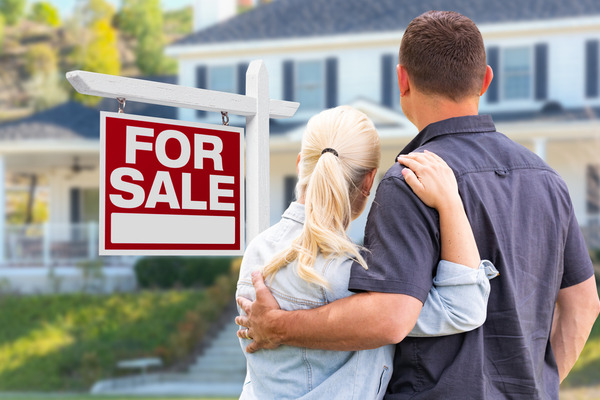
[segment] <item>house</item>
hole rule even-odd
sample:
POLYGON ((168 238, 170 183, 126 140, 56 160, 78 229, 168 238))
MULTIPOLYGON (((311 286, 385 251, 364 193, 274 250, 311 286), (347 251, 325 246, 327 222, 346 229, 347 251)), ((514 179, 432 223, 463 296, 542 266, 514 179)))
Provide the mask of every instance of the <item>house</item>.
MULTIPOLYGON (((7 199, 13 191, 27 192, 30 198, 39 197, 40 192, 45 194, 46 222, 38 223, 27 222, 15 224, 0 218, 0 289, 29 293, 45 292, 55 290, 66 291, 79 290, 84 284, 82 267, 99 262, 104 266, 102 290, 128 290, 137 286, 132 268, 134 257, 98 257, 99 163, 100 110, 118 111, 118 102, 114 99, 103 99, 96 108, 87 107, 73 101, 68 102, 19 120, 0 124, 0 183, 0 215, 7 215, 7 199)), ((125 112, 167 118, 176 118, 176 108, 130 102, 125 105, 125 112)), ((174 84, 175 77, 157 77, 148 79, 174 84)))
MULTIPOLYGON (((179 85, 242 93, 245 86, 245 70, 249 60, 262 59, 269 71, 270 97, 301 102, 298 113, 289 120, 273 122, 271 136, 271 222, 276 221, 292 198, 296 172, 295 161, 303 126, 309 117, 322 109, 342 104, 354 105, 372 117, 382 137, 382 172, 393 163, 396 155, 417 132, 401 113, 395 71, 398 49, 404 29, 413 18, 430 9, 454 10, 472 18, 481 30, 486 46, 488 64, 492 66, 495 77, 488 91, 481 99, 480 111, 492 115, 500 131, 537 153, 562 175, 567 182, 574 204, 575 212, 590 247, 600 247, 600 120, 600 2, 593 0, 548 0, 485 2, 478 0, 413 1, 403 0, 278 0, 188 35, 167 48, 167 53, 179 61, 179 85)), ((218 123, 220 115, 181 108, 179 119, 218 123)), ((365 214, 351 226, 350 235, 357 240, 362 238, 365 214)), ((244 120, 232 118, 232 124, 243 124, 244 120)))

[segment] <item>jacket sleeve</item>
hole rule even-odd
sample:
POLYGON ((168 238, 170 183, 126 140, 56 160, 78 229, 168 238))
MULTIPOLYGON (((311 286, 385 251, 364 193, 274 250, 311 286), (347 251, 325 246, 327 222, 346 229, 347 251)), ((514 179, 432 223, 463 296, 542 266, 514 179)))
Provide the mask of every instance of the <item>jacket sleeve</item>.
POLYGON ((489 280, 499 275, 493 264, 484 259, 477 270, 466 266, 442 260, 438 265, 437 273, 433 281, 433 285, 424 304, 416 325, 408 336, 413 337, 442 336, 465 332, 478 328, 485 322, 487 311, 487 304, 490 291, 490 285, 489 280))

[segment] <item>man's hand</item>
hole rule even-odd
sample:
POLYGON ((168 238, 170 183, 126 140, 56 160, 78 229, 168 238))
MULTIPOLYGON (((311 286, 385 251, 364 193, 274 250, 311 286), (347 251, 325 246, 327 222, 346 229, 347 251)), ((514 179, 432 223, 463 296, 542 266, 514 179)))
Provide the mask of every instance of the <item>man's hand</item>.
POLYGON ((277 315, 283 312, 280 308, 278 303, 264 283, 264 280, 260 271, 254 271, 252 274, 252 280, 256 293, 256 301, 253 302, 243 297, 238 297, 237 302, 247 315, 236 317, 235 322, 241 327, 237 333, 238 337, 244 339, 251 339, 252 341, 246 348, 246 353, 253 353, 261 349, 272 349, 277 348, 280 344, 276 330, 277 315))

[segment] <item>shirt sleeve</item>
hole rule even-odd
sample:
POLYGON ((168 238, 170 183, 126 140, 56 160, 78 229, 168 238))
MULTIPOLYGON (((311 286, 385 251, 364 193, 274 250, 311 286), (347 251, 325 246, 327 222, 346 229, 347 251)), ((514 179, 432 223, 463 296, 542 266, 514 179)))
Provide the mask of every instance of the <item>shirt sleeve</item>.
POLYGON ((584 239, 580 228, 571 205, 571 214, 565 243, 564 256, 564 270, 561 283, 561 289, 578 284, 593 276, 594 272, 593 265, 584 239))
POLYGON ((411 295, 424 303, 431 287, 435 269, 440 258, 439 221, 438 212, 424 205, 412 191, 402 177, 400 164, 396 163, 387 173, 379 185, 367 221, 364 245, 368 250, 363 254, 369 270, 364 269, 357 263, 353 264, 348 288, 353 291, 370 291, 411 295))
POLYGON ((415 326, 408 336, 414 337, 435 336, 442 336, 466 332, 477 328, 484 323, 487 315, 487 306, 490 290, 489 280, 498 276, 498 272, 492 263, 486 260, 482 261, 478 269, 472 268, 462 265, 443 260, 438 265, 437 274, 433 281, 432 287, 415 326))

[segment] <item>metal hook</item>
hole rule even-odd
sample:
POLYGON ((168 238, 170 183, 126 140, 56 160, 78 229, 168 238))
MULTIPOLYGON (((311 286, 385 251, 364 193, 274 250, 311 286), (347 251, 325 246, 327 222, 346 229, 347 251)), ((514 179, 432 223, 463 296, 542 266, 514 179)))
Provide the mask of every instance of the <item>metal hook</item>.
POLYGON ((124 113, 124 109, 126 104, 126 99, 124 98, 116 98, 119 104, 118 111, 118 113, 124 113))
POLYGON ((221 111, 222 118, 222 122, 224 126, 229 126, 229 121, 228 112, 221 111))

